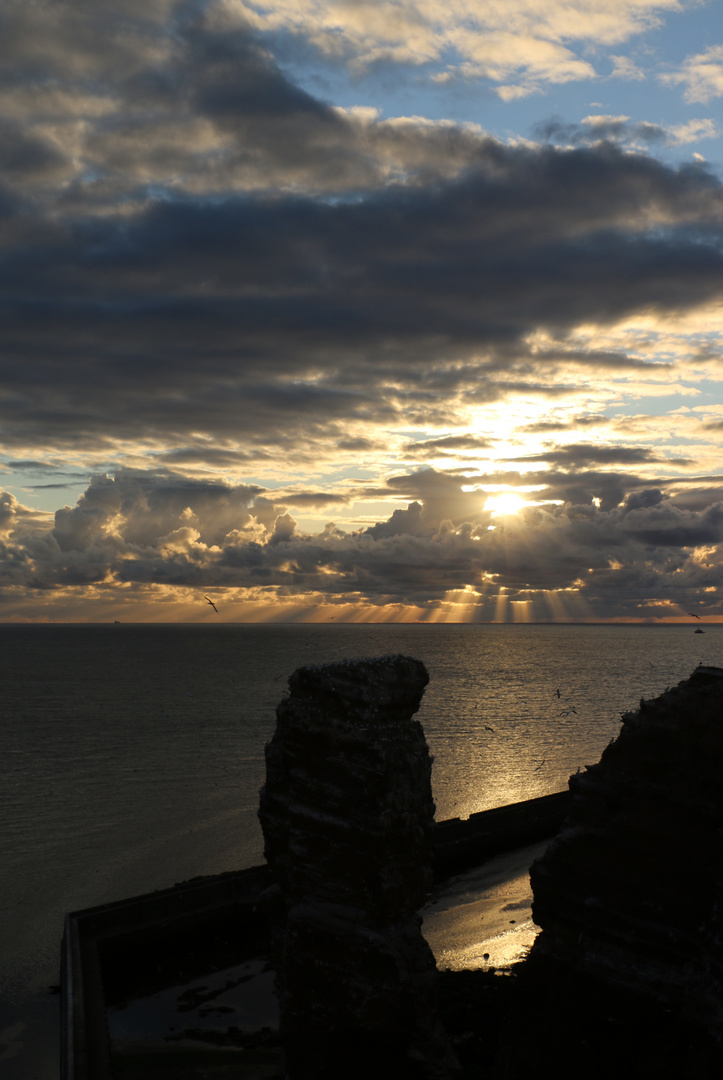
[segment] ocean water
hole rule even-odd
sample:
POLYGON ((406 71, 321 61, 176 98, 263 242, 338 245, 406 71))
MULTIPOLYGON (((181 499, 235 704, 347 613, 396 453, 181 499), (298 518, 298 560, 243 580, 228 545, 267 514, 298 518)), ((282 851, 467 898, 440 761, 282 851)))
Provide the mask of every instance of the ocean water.
POLYGON ((424 660, 431 677, 419 714, 434 758, 433 787, 439 821, 565 788, 569 774, 594 762, 620 728, 620 714, 686 677, 698 663, 723 665, 723 627, 710 626, 699 636, 692 626, 370 625, 0 626, 0 845, 0 1074, 7 1080, 58 1080, 58 997, 48 991, 57 980, 64 913, 168 886, 191 877, 260 863, 263 846, 255 810, 264 774, 264 746, 274 731, 276 705, 284 694, 287 676, 301 664, 401 652, 424 660))

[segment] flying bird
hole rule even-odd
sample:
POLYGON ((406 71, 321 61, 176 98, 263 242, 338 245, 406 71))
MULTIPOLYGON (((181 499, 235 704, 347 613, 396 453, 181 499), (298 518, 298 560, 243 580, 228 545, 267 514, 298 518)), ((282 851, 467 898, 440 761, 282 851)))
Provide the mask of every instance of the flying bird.
POLYGON ((218 608, 217 610, 216 606, 212 600, 208 597, 204 595, 204 599, 208 602, 216 613, 218 613, 218 608))
POLYGON ((701 616, 700 616, 695 613, 689 613, 690 616, 700 620, 701 618, 701 616))

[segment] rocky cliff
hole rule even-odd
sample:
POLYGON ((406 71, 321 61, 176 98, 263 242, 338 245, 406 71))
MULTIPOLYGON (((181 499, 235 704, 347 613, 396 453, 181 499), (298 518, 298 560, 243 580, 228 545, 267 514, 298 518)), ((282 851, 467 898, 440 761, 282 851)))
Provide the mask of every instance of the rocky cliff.
POLYGON ((718 1078, 723 1072, 723 669, 701 667, 686 681, 624 716, 620 736, 607 748, 598 764, 571 778, 572 805, 560 833, 530 871, 534 895, 533 916, 542 930, 518 977, 519 995, 505 1037, 496 1075, 505 1079, 541 1075, 541 1067, 557 1077, 595 1077, 718 1078))
POLYGON ((395 656, 300 668, 289 680, 289 695, 277 707, 277 730, 266 751, 267 773, 258 811, 265 838, 265 853, 275 884, 265 898, 272 925, 277 983, 288 1075, 293 1080, 366 1077, 375 1073, 428 1080, 456 1075, 457 1067, 437 1015, 435 960, 421 933, 418 911, 430 890, 434 804, 431 793, 431 761, 421 725, 413 720, 429 678, 423 664, 407 657, 395 656))

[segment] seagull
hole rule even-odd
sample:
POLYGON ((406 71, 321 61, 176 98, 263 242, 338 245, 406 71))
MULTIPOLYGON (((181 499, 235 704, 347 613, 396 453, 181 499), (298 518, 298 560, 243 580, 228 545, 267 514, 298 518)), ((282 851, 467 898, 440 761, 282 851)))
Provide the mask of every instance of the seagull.
POLYGON ((486 726, 485 724, 484 729, 494 733, 494 729, 487 725, 486 726))
POLYGON ((701 618, 701 616, 700 616, 695 613, 688 613, 690 616, 700 620, 701 618))
POLYGON ((216 606, 212 600, 208 597, 204 595, 204 599, 208 602, 216 613, 218 613, 218 608, 217 610, 216 606))

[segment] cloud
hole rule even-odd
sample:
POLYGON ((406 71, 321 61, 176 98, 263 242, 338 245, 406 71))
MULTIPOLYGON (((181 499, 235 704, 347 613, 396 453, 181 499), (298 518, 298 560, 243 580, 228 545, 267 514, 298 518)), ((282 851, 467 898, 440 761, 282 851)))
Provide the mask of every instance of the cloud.
POLYGON ((409 457, 419 457, 432 458, 449 455, 453 456, 469 452, 475 454, 482 450, 489 450, 493 444, 489 439, 480 436, 468 434, 460 434, 458 435, 448 435, 406 444, 403 452, 409 457))
POLYGON ((619 78, 627 80, 640 81, 644 81, 646 78, 645 72, 635 64, 629 56, 611 54, 610 58, 613 63, 613 70, 611 73, 611 78, 619 78))
POLYGON ((57 145, 51 140, 24 130, 20 124, 0 117, 0 178, 11 184, 22 186, 45 182, 59 183, 72 173, 72 165, 70 161, 57 145))
POLYGON ((437 0, 402 0, 396 4, 362 3, 341 0, 330 6, 311 0, 285 0, 271 4, 257 0, 228 0, 217 8, 219 20, 241 19, 260 31, 275 32, 283 30, 302 37, 329 59, 349 64, 355 71, 392 60, 395 64, 426 65, 444 58, 449 76, 484 77, 500 82, 519 75, 541 83, 596 77, 593 67, 569 48, 568 43, 615 45, 659 24, 664 12, 678 8, 677 0, 610 0, 603 4, 593 0, 583 3, 557 0, 541 5, 519 0, 470 6, 465 0, 452 0, 443 4, 437 0))
MULTIPOLYGON (((347 533, 331 524, 317 533, 301 532, 291 515, 250 486, 195 483, 175 474, 130 472, 113 477, 95 477, 77 504, 56 513, 54 524, 20 507, 7 493, 0 496, 0 573, 6 587, 5 606, 18 586, 63 596, 68 588, 115 585, 196 590, 227 590, 265 602, 268 610, 294 596, 318 603, 401 604, 432 612, 455 590, 468 590, 467 602, 485 616, 502 590, 509 600, 528 599, 543 617, 550 589, 584 602, 599 617, 653 615, 661 597, 672 597, 676 608, 686 609, 701 588, 718 589, 723 583, 723 486, 713 487, 693 505, 675 502, 661 487, 646 487, 628 476, 621 479, 628 496, 598 507, 592 501, 539 504, 512 516, 492 518, 479 492, 464 491, 458 478, 428 470, 390 479, 389 489, 417 488, 424 496, 371 527, 347 533)), ((546 494, 555 490, 556 476, 552 476, 546 494)), ((584 486, 584 473, 574 479, 584 486)))
POLYGON ((47 445, 88 446, 100 459, 109 457, 115 441, 139 438, 156 441, 156 453, 193 455, 203 443, 188 445, 191 432, 219 451, 261 454, 282 446, 299 453, 303 438, 351 438, 350 424, 387 426, 456 428, 472 403, 496 401, 513 391, 570 394, 555 378, 556 365, 644 368, 645 360, 613 351, 533 350, 528 342, 544 331, 554 341, 581 323, 614 324, 639 312, 682 313, 721 298, 720 183, 700 167, 675 170, 606 145, 569 151, 509 146, 487 139, 475 163, 457 178, 421 185, 397 186, 343 202, 296 196, 156 199, 117 218, 84 214, 63 227, 39 214, 29 236, 21 213, 0 250, 0 274, 4 295, 0 359, 5 395, 1 407, 6 448, 16 453, 35 437, 47 445))
POLYGON ((55 214, 73 214, 79 207, 114 214, 120 200, 142 204, 149 190, 167 186, 177 193, 204 194, 259 190, 354 191, 402 180, 456 175, 474 160, 485 140, 475 126, 408 118, 380 119, 375 110, 335 108, 313 97, 289 80, 246 24, 217 25, 209 5, 151 4, 145 14, 130 5, 36 4, 31 20, 19 5, 6 5, 4 16, 6 39, 14 42, 4 83, 0 77, 0 178, 20 193, 55 202, 55 214))
POLYGON ((712 99, 723 95, 723 45, 711 45, 701 53, 688 56, 678 71, 664 74, 659 77, 662 82, 668 85, 684 87, 684 99, 689 103, 706 103, 712 99))
POLYGON ((284 74, 269 50, 279 32, 295 35, 326 55, 360 66, 389 60, 416 65, 450 61, 448 71, 435 77, 491 80, 506 101, 535 92, 546 84, 596 76, 591 64, 570 49, 570 42, 619 42, 651 26, 674 0, 575 4, 562 0, 542 7, 518 0, 506 5, 485 4, 472 11, 464 0, 444 5, 409 0, 385 6, 340 2, 331 7, 307 0, 270 5, 218 0, 210 3, 151 0, 145 5, 115 0, 99 5, 83 0, 39 1, 31 6, 13 0, 0 12, 0 59, 5 61, 0 82, 0 176, 18 196, 49 200, 66 215, 81 207, 114 214, 120 200, 141 204, 159 186, 194 195, 259 190, 350 192, 401 182, 459 175, 484 149, 484 134, 475 126, 411 117, 381 118, 375 109, 337 109, 305 92, 284 74))
POLYGON ((377 445, 372 439, 361 436, 354 438, 342 438, 337 441, 336 445, 339 449, 349 451, 371 451, 375 449, 377 445))
POLYGON ((178 466, 200 464, 221 468, 225 466, 234 467, 244 466, 253 461, 269 460, 271 455, 261 447, 242 450, 212 446, 205 441, 196 446, 180 447, 169 449, 157 454, 157 460, 161 463, 171 466, 178 466))
POLYGON ((178 529, 192 525, 199 543, 211 547, 219 543, 232 531, 245 528, 252 519, 250 508, 265 489, 256 486, 224 484, 220 482, 196 481, 168 472, 146 474, 122 470, 115 476, 95 476, 75 507, 66 507, 57 511, 52 534, 61 552, 84 551, 103 546, 115 547, 119 544, 142 548, 159 544, 178 529))
POLYGON ((666 498, 660 489, 648 489, 638 492, 634 492, 629 495, 626 500, 626 509, 627 511, 654 506, 658 506, 666 498))
POLYGON ((584 118, 579 124, 562 122, 554 119, 539 123, 535 129, 541 137, 555 143, 573 146, 593 145, 600 140, 607 140, 631 148, 659 145, 678 146, 708 138, 716 138, 721 133, 717 124, 712 118, 692 119, 682 124, 672 125, 655 124, 645 121, 632 121, 629 116, 623 115, 592 114, 584 118))
POLYGON ((720 130, 716 122, 710 118, 703 119, 692 119, 683 124, 673 125, 668 128, 668 142, 672 145, 681 145, 707 138, 717 138, 720 134, 720 130))
POLYGON ((286 504, 301 507, 321 507, 346 505, 350 501, 348 496, 339 493, 314 491, 310 492, 296 492, 287 490, 282 493, 276 492, 276 496, 286 504))
POLYGON ((21 504, 11 493, 0 490, 0 533, 10 533, 30 523, 37 525, 47 523, 47 517, 21 504))
MULTIPOLYGON (((467 79, 485 78, 503 84, 512 77, 522 78, 525 92, 530 92, 541 83, 562 84, 571 81, 596 78, 596 72, 590 63, 577 57, 571 50, 555 42, 537 36, 499 31, 483 35, 461 31, 449 35, 458 53, 467 58, 457 69, 457 73, 467 79)), ((508 86, 501 86, 498 91, 503 100, 510 100, 522 95, 521 90, 508 86)))
POLYGON ((546 461, 551 463, 577 466, 591 464, 639 464, 645 462, 659 462, 666 461, 671 464, 680 465, 691 464, 692 458, 678 459, 665 458, 656 450, 645 447, 627 446, 619 444, 606 445, 577 443, 558 448, 546 450, 537 454, 508 459, 511 461, 540 462, 546 461))
POLYGON ((611 419, 603 415, 583 416, 578 415, 567 421, 550 421, 546 420, 526 425, 519 430, 531 434, 549 434, 567 431, 577 431, 589 427, 605 427, 612 423, 611 419))
POLYGON ((275 3, 62 0, 28 5, 12 1, 0 13, 0 418, 6 492, 1 500, 0 602, 13 603, 22 590, 58 598, 83 589, 134 595, 215 588, 270 606, 317 596, 334 603, 441 605, 454 590, 472 590, 479 612, 494 594, 558 588, 593 598, 603 614, 622 580, 629 612, 652 596, 654 574, 673 591, 689 580, 718 580, 717 482, 688 474, 717 468, 716 415, 642 419, 623 415, 648 395, 695 394, 695 371, 717 377, 714 342, 723 295, 723 188, 706 167, 668 168, 635 148, 676 144, 717 134, 712 119, 663 126, 601 112, 573 126, 550 121, 542 145, 494 140, 477 125, 333 106, 299 86, 272 54, 275 48, 290 66, 310 49, 355 69, 404 62, 424 78, 487 79, 508 99, 596 73, 589 44, 616 49, 676 5, 650 2, 453 4, 275 3), (484 510, 489 492, 508 487, 529 495, 530 505, 514 518, 484 510), (93 474, 76 504, 59 508, 52 491, 93 474), (49 515, 22 505, 33 487, 49 515))
POLYGON ((275 520, 273 531, 269 539, 269 545, 275 545, 291 541, 295 531, 297 523, 293 517, 287 513, 278 516, 275 520))

